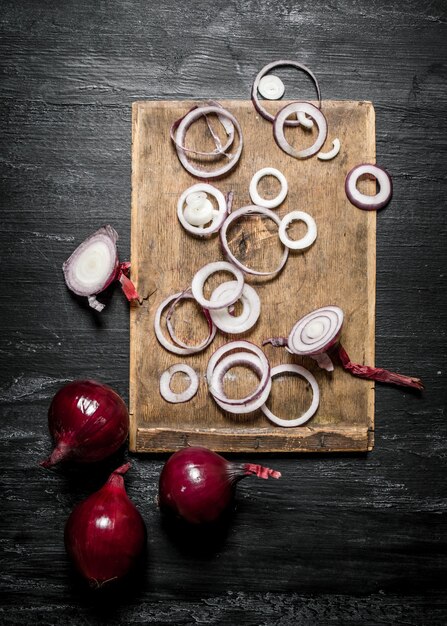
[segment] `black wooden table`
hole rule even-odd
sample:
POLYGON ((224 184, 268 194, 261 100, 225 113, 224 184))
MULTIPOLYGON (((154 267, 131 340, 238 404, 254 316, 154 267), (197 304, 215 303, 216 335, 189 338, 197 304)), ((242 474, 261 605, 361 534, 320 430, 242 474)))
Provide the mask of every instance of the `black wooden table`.
MULTIPOLYGON (((1 624, 241 624, 277 626, 301 624, 445 624, 446 471, 444 395, 446 373, 445 316, 446 106, 446 3, 442 0, 427 3, 369 0, 281 1, 257 0, 172 1, 2 0, 1 5, 1 259, 1 534, 1 624), (196 546, 176 540, 161 523, 155 501, 162 458, 137 457, 126 479, 129 493, 143 514, 149 530, 147 564, 120 592, 92 594, 73 573, 65 555, 62 536, 64 523, 74 504, 101 485, 122 454, 93 471, 75 469, 44 471, 37 464, 51 449, 45 414, 53 393, 65 382, 80 377, 100 378, 128 398, 128 306, 117 288, 99 321, 68 294, 61 277, 61 263, 85 236, 107 221, 119 231, 122 257, 129 257, 131 102, 137 99, 248 98, 252 79, 261 65, 278 58, 294 58, 309 65, 318 76, 325 98, 372 100, 377 114, 377 159, 394 177, 394 200, 378 215, 376 363, 422 377, 427 387, 423 395, 379 385, 376 391, 376 448, 368 455, 324 455, 260 458, 283 472, 282 481, 246 481, 239 486, 237 514, 224 542, 196 546)), ((302 78, 290 74, 296 92, 290 96, 313 97, 311 86, 302 78)))

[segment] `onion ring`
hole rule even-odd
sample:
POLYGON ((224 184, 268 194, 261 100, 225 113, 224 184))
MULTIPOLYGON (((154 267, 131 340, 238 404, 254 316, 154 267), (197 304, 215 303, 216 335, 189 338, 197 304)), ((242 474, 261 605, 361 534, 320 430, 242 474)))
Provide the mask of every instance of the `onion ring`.
POLYGON ((292 211, 282 218, 278 233, 283 244, 289 248, 295 250, 302 250, 311 246, 314 242, 317 236, 317 227, 315 221, 308 213, 301 211, 292 211), (290 223, 298 220, 303 221, 307 227, 307 232, 303 237, 298 240, 293 240, 289 238, 286 231, 290 223))
POLYGON ((286 198, 288 191, 288 185, 287 180, 283 174, 278 169, 270 167, 265 167, 256 172, 252 178, 249 187, 249 193, 252 201, 255 205, 270 209, 278 207, 286 198), (259 194, 257 188, 260 180, 264 177, 269 175, 275 177, 279 182, 281 186, 281 189, 279 193, 275 198, 269 199, 262 198, 259 194))
POLYGON ((186 364, 176 364, 164 371, 161 376, 159 386, 161 395, 167 402, 174 403, 180 403, 188 401, 197 393, 199 383, 199 379, 197 374, 193 368, 186 364), (181 372, 187 375, 190 380, 190 384, 188 388, 181 393, 174 393, 170 387, 171 380, 174 374, 180 372, 181 372))
POLYGON ((278 266, 275 270, 269 272, 265 272, 254 270, 241 263, 230 250, 227 239, 227 230, 231 223, 236 220, 245 215, 263 215, 273 220, 279 227, 281 222, 280 218, 273 212, 268 209, 254 205, 249 205, 236 210, 228 215, 219 232, 220 239, 222 248, 225 254, 233 264, 245 273, 258 276, 271 276, 276 274, 282 270, 287 260, 289 253, 289 249, 285 246, 283 254, 278 266))
MULTIPOLYGON (((231 334, 238 334, 246 331, 252 328, 259 318, 261 306, 259 296, 253 287, 245 283, 240 298, 243 308, 242 313, 238 316, 231 315, 227 307, 210 311, 210 315, 213 322, 216 327, 223 332, 231 334)), ((227 295, 228 291, 233 291, 237 285, 236 281, 229 281, 218 286, 213 292, 209 301, 218 303, 221 298, 227 295)))
POLYGON ((277 100, 281 98, 284 94, 285 88, 284 84, 278 76, 271 74, 265 75, 260 79, 258 86, 258 91, 261 96, 266 99, 271 100, 277 100))
POLYGON ((391 199, 393 191, 392 180, 389 174, 382 168, 373 164, 360 164, 351 169, 346 178, 345 183, 345 192, 350 202, 355 206, 363 210, 377 210, 382 208, 388 204, 391 199), (359 177, 365 174, 372 175, 378 182, 380 189, 376 195, 371 196, 361 193, 356 186, 359 177))
MULTIPOLYGON (((227 213, 227 203, 225 197, 219 189, 207 183, 198 183, 185 190, 180 197, 177 203, 177 215, 179 221, 185 230, 193 235, 204 236, 217 232, 225 220, 227 213), (218 204, 218 210, 213 215, 211 223, 208 227, 204 228, 199 226, 194 226, 188 222, 184 215, 184 204, 191 195, 203 192, 212 195, 216 200, 218 204)), ((187 203, 191 206, 191 202, 187 203)))
POLYGON ((202 307, 210 310, 223 308, 235 303, 240 298, 244 284, 244 277, 241 271, 232 264, 224 261, 210 263, 201 268, 194 276, 191 285, 191 291, 193 296, 202 307), (236 286, 224 301, 217 303, 206 299, 203 295, 203 288, 206 281, 212 274, 219 271, 226 271, 232 273, 236 279, 236 286))
POLYGON ((261 410, 268 419, 277 425, 284 427, 294 427, 302 425, 312 417, 318 409, 320 396, 318 383, 310 371, 300 366, 292 364, 284 364, 273 367, 271 371, 271 378, 286 372, 296 374, 304 378, 310 383, 313 393, 313 398, 309 409, 296 419, 290 420, 280 418, 273 414, 265 403, 261 408, 261 410))
POLYGON ((286 153, 296 158, 302 159, 310 157, 319 152, 325 142, 327 135, 327 122, 325 117, 321 111, 311 103, 305 102, 293 102, 287 105, 278 112, 274 120, 273 128, 274 138, 278 146, 286 153), (284 133, 284 127, 290 114, 299 112, 300 111, 309 114, 314 120, 318 127, 318 134, 317 138, 312 146, 301 150, 297 150, 290 145, 286 139, 284 133))
POLYGON ((330 160, 334 158, 339 154, 340 148, 340 142, 338 138, 335 138, 332 143, 333 144, 333 148, 329 151, 324 153, 325 152, 318 152, 317 157, 320 160, 326 161, 330 160))

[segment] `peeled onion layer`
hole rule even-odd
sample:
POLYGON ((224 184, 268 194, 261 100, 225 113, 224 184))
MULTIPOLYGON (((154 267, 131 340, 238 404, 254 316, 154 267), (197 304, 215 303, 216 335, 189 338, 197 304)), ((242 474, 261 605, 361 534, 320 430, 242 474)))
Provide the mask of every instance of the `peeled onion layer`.
POLYGON ((103 310, 105 305, 96 299, 96 295, 102 292, 114 281, 119 281, 126 298, 130 301, 137 301, 141 299, 134 285, 127 275, 130 270, 130 262, 119 263, 116 242, 118 238, 118 234, 109 224, 96 231, 80 244, 62 266, 66 285, 76 295, 87 297, 89 306, 99 312, 103 310))

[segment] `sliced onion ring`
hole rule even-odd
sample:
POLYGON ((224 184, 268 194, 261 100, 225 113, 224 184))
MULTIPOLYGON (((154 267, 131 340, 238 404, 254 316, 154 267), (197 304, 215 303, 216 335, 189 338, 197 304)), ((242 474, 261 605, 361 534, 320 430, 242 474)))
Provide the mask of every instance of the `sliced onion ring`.
POLYGON ((199 383, 199 379, 197 374, 193 368, 186 364, 175 364, 163 372, 160 378, 160 394, 167 402, 174 403, 180 403, 188 401, 197 393, 199 383), (181 372, 187 375, 190 380, 190 386, 181 393, 174 393, 170 386, 171 379, 177 372, 181 372))
POLYGON ((232 222, 243 216, 252 215, 260 215, 265 216, 273 220, 279 227, 281 222, 280 218, 273 212, 268 209, 254 205, 248 205, 233 212, 226 218, 219 232, 220 239, 223 251, 232 263, 244 272, 248 274, 259 276, 270 276, 275 275, 282 270, 287 260, 289 253, 289 249, 285 246, 283 255, 276 269, 268 272, 264 272, 252 269, 240 262, 231 251, 228 244, 227 235, 228 228, 232 222))
POLYGON ((273 367, 271 371, 271 378, 272 378, 282 373, 292 373, 300 376, 307 380, 311 386, 313 394, 312 402, 308 410, 299 417, 291 420, 280 418, 273 414, 265 403, 261 408, 261 409, 265 416, 271 421, 277 425, 284 427, 294 427, 302 425, 312 417, 318 409, 320 397, 318 384, 314 376, 306 368, 293 364, 284 364, 273 367))
MULTIPOLYGON (((304 65, 292 60, 281 60, 272 62, 263 67, 257 75, 253 83, 251 95, 251 99, 256 110, 263 118, 271 122, 275 119, 274 115, 270 114, 262 105, 258 97, 258 89, 261 79, 269 72, 273 69, 280 66, 291 66, 308 74, 314 83, 316 88, 318 103, 318 108, 321 108, 321 95, 318 82, 312 71, 304 65)), ((288 126, 297 126, 301 123, 297 120, 288 120, 284 123, 288 126)))
POLYGON ((284 94, 285 88, 284 84, 278 76, 271 74, 265 75, 260 79, 258 86, 258 91, 261 96, 266 99, 271 100, 277 100, 281 98, 284 94))
POLYGON ((270 167, 265 167, 256 172, 252 178, 249 187, 249 193, 252 201, 255 205, 270 209, 278 207, 286 198, 288 191, 288 185, 287 180, 283 174, 278 169, 270 167), (257 188, 260 180, 266 176, 273 176, 278 180, 281 186, 281 189, 279 193, 275 198, 269 199, 262 198, 259 194, 257 188))
POLYGON ((241 271, 232 264, 224 261, 210 263, 201 268, 194 276, 191 285, 191 290, 194 297, 201 306, 209 310, 224 308, 233 304, 239 299, 243 289, 244 283, 244 277, 241 271), (221 299, 219 303, 208 300, 203 296, 203 288, 206 281, 212 274, 221 271, 226 271, 232 273, 236 279, 236 287, 230 292, 225 300, 221 299))
POLYGON ((345 181, 345 192, 350 202, 355 206, 364 210, 377 210, 382 208, 388 204, 392 196, 393 189, 390 175, 382 168, 376 165, 370 164, 361 164, 354 167, 348 174, 345 181), (377 181, 380 188, 378 193, 372 196, 361 193, 357 188, 357 182, 360 176, 366 174, 373 176, 377 181))
POLYGON ((317 227, 315 221, 308 213, 301 211, 293 211, 283 216, 279 229, 279 237, 284 245, 293 250, 302 250, 311 246, 317 238, 317 227), (293 240, 288 237, 287 233, 287 229, 291 222, 301 220, 307 225, 307 232, 303 237, 298 240, 293 240))
MULTIPOLYGON (((235 167, 241 155, 243 146, 243 139, 241 126, 233 114, 219 106, 209 105, 207 106, 201 106, 193 109, 180 120, 176 131, 174 144, 180 161, 184 168, 192 175, 202 179, 217 178, 225 174, 235 167), (234 153, 230 155, 226 164, 211 171, 207 171, 196 167, 190 163, 187 157, 187 151, 184 146, 185 137, 188 129, 196 120, 211 113, 227 118, 235 127, 239 136, 239 143, 234 153)), ((196 155, 204 154, 208 155, 211 153, 201 153, 193 151, 196 155)))
POLYGON ((236 340, 226 344, 214 352, 208 363, 206 375, 209 390, 215 400, 231 405, 240 406, 258 399, 265 389, 270 378, 270 365, 267 358, 262 350, 254 344, 245 340, 236 340), (220 391, 219 384, 217 389, 214 388, 213 383, 214 382, 213 375, 217 365, 228 353, 236 350, 235 357, 240 357, 247 353, 252 353, 258 358, 260 367, 262 371, 260 382, 255 391, 242 399, 232 400, 228 399, 224 393, 220 391))
POLYGON ((332 143, 333 147, 330 151, 323 153, 325 152, 318 152, 317 157, 317 158, 321 160, 326 161, 330 160, 336 157, 339 153, 341 144, 338 138, 335 138, 332 143))
POLYGON ((177 203, 177 215, 179 221, 185 230, 192 234, 200 236, 204 236, 218 231, 225 219, 227 214, 227 203, 225 197, 219 189, 207 183, 198 183, 185 190, 181 195, 177 203), (210 225, 205 228, 195 226, 189 223, 184 216, 184 206, 188 199, 192 194, 203 193, 209 194, 215 198, 218 204, 218 211, 213 217, 210 225))
MULTIPOLYGON (((260 299, 257 293, 253 287, 245 283, 240 298, 243 308, 242 313, 238 316, 234 316, 228 311, 228 307, 221 308, 217 310, 211 310, 210 313, 211 318, 216 327, 223 332, 231 334, 238 334, 247 331, 253 327, 259 318, 261 306, 260 299)), ((236 281, 229 281, 218 286, 211 295, 210 301, 218 303, 223 298, 227 297, 228 293, 234 291, 237 285, 236 281)))
POLYGON ((293 102, 287 105, 278 112, 274 120, 273 128, 274 138, 278 146, 285 152, 293 157, 302 159, 310 157, 319 152, 325 142, 327 135, 327 122, 325 117, 319 109, 310 103, 306 102, 293 102), (301 150, 297 150, 289 144, 284 135, 284 126, 286 125, 287 119, 292 113, 297 113, 301 111, 311 116, 317 125, 318 129, 318 135, 313 145, 307 148, 301 150))
POLYGON ((344 315, 342 309, 336 306, 327 306, 311 312, 306 315, 297 322, 292 329, 288 338, 288 348, 294 354, 303 356, 308 355, 317 355, 325 352, 335 345, 338 340, 343 325, 344 315))
POLYGON ((175 354, 182 355, 190 355, 204 350, 214 339, 217 330, 212 321, 209 327, 209 335, 202 343, 196 346, 184 347, 170 343, 165 337, 161 328, 161 317, 164 310, 171 302, 178 301, 182 299, 193 299, 193 297, 188 291, 177 293, 166 298, 159 306, 155 314, 154 324, 154 328, 157 339, 162 346, 167 350, 175 354))

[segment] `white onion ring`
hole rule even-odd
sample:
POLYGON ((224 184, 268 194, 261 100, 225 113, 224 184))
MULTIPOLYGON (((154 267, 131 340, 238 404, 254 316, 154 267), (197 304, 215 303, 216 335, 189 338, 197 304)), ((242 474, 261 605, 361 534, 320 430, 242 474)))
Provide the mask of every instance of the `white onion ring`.
POLYGON ((298 111, 296 115, 297 118, 300 123, 301 126, 308 129, 313 128, 314 124, 312 119, 307 117, 305 113, 301 111, 298 111))
MULTIPOLYGON (((176 131, 174 144, 180 161, 184 168, 192 175, 202 179, 215 178, 222 176, 231 170, 237 163, 241 155, 243 146, 243 139, 241 126, 233 114, 219 106, 210 105, 206 106, 201 106, 191 110, 180 120, 176 131), (235 127, 239 136, 239 143, 234 154, 229 157, 228 163, 212 171, 207 171, 196 167, 189 162, 186 155, 187 151, 183 144, 188 128, 199 118, 212 113, 227 118, 235 127)), ((197 151, 191 151, 197 154, 212 154, 210 153, 200 153, 197 151)), ((222 149, 219 153, 223 154, 222 149)))
POLYGON ((283 244, 289 248, 295 250, 302 250, 307 248, 313 244, 317 236, 317 227, 315 221, 308 213, 301 211, 293 211, 283 216, 279 229, 279 236, 283 244), (304 236, 298 240, 293 240, 289 238, 286 231, 290 223, 298 220, 303 221, 306 225, 308 230, 304 236))
POLYGON ((244 283, 244 277, 241 271, 232 264, 224 261, 210 263, 201 268, 194 276, 191 285, 191 291, 194 297, 201 306, 209 310, 213 310, 223 308, 235 303, 239 299, 243 289, 244 283), (203 295, 203 288, 206 281, 212 274, 221 271, 226 271, 232 273, 236 279, 236 286, 224 301, 222 300, 218 303, 206 299, 203 295))
POLYGON ((277 100, 281 98, 284 94, 285 88, 284 84, 281 79, 277 76, 270 74, 262 77, 259 82, 258 87, 258 91, 261 96, 266 99, 271 100, 277 100))
POLYGON ((219 189, 207 183, 198 183, 185 190, 180 197, 177 203, 177 214, 179 221, 185 230, 192 234, 200 236, 204 236, 218 231, 225 219, 227 214, 227 203, 225 197, 219 189), (213 216, 211 224, 205 228, 191 225, 184 216, 184 205, 190 195, 203 192, 212 195, 216 200, 218 204, 218 212, 213 216))
MULTIPOLYGON (((238 334, 246 331, 252 328, 259 318, 261 306, 259 296, 253 287, 245 283, 240 298, 243 308, 242 312, 238 317, 230 314, 227 307, 209 311, 212 320, 216 327, 223 332, 231 334, 238 334)), ((226 297, 228 293, 234 291, 237 285, 236 281, 229 281, 218 286, 211 295, 210 301, 218 303, 221 298, 226 297)))
POLYGON ((256 172, 252 178, 249 187, 249 193, 253 204, 270 209, 278 207, 286 198, 288 191, 288 185, 287 180, 283 174, 278 169, 270 167, 265 167, 256 172), (257 188, 260 180, 264 177, 269 175, 275 177, 279 182, 281 186, 281 189, 279 193, 275 198, 269 199, 262 198, 259 194, 257 188))
POLYGON ((319 109, 310 103, 306 102, 293 102, 287 105, 278 112, 274 120, 273 129, 274 137, 277 144, 282 150, 293 157, 303 159, 314 155, 320 150, 325 142, 327 134, 327 122, 325 117, 319 109), (312 117, 318 127, 318 134, 317 138, 312 146, 301 150, 297 150, 289 144, 284 135, 284 127, 289 116, 293 113, 297 113, 300 111, 306 113, 312 117))
POLYGON ((388 204, 392 196, 393 191, 391 178, 387 172, 381 167, 371 164, 362 164, 356 166, 348 173, 345 183, 345 188, 346 194, 350 202, 357 207, 364 210, 377 210, 382 208, 388 204), (361 193, 356 186, 359 177, 365 174, 372 175, 377 181, 380 187, 379 192, 375 195, 371 196, 361 193))
POLYGON ((333 144, 333 148, 329 151, 324 153, 325 152, 318 152, 317 157, 317 158, 321 160, 326 161, 330 160, 334 158, 339 154, 340 148, 341 147, 340 142, 338 138, 335 138, 332 143, 333 144))
POLYGON ((275 270, 268 272, 263 272, 251 269, 239 261, 231 251, 228 244, 227 237, 227 230, 231 223, 236 220, 245 215, 263 215, 273 220, 279 227, 281 222, 280 218, 273 212, 268 209, 254 205, 249 205, 236 210, 228 215, 219 232, 220 239, 223 250, 228 259, 242 271, 248 274, 259 276, 271 276, 276 274, 282 270, 287 260, 289 253, 289 249, 285 246, 283 254, 278 266, 275 270))
POLYGON ((180 292, 166 298, 159 306, 156 312, 154 322, 154 330, 158 341, 165 349, 175 354, 182 355, 190 355, 204 350, 213 340, 217 331, 217 329, 211 321, 211 328, 208 337, 200 344, 196 346, 192 346, 187 348, 178 346, 171 343, 164 337, 161 327, 161 317, 163 312, 167 305, 176 300, 185 299, 194 299, 190 293, 180 292))
POLYGON ((318 409, 320 396, 318 383, 310 371, 301 366, 290 364, 284 364, 273 367, 271 371, 271 378, 285 372, 296 374, 304 378, 310 383, 313 393, 312 402, 308 410, 299 417, 295 419, 291 420, 280 418, 273 414, 265 404, 260 408, 264 414, 269 420, 277 425, 284 427, 294 427, 302 425, 312 417, 318 409))
POLYGON ((325 352, 336 343, 340 334, 344 317, 342 309, 336 306, 327 306, 311 312, 302 318, 295 324, 290 333, 288 339, 288 349, 294 354, 305 356, 316 355, 325 352))
POLYGON ((175 364, 163 372, 160 378, 160 394, 167 402, 174 403, 180 403, 189 401, 197 392, 199 384, 199 379, 197 374, 193 368, 186 364, 175 364), (181 372, 187 375, 190 380, 190 384, 188 388, 181 393, 174 393, 170 387, 171 380, 174 374, 180 372, 181 372))
MULTIPOLYGON (((260 81, 263 77, 265 75, 273 69, 280 66, 291 66, 308 74, 314 83, 316 88, 318 103, 318 108, 321 108, 321 95, 318 82, 312 71, 304 65, 292 60, 281 60, 272 62, 263 67, 257 75, 252 86, 251 99, 256 110, 263 118, 271 122, 276 118, 264 108, 259 100, 257 92, 260 81)), ((297 126, 301 123, 297 120, 288 120, 284 123, 288 126, 297 126)))
MULTIPOLYGON (((261 379, 264 370, 258 356, 245 352, 229 355, 221 360, 214 370, 212 378, 212 388, 216 389, 217 393, 222 396, 227 397, 223 389, 223 382, 225 374, 232 368, 238 366, 249 366, 261 379)), ((246 397, 242 402, 239 400, 230 400, 226 402, 219 400, 212 394, 216 403, 223 409, 234 414, 245 414, 250 413, 260 408, 266 401, 270 393, 272 381, 270 377, 262 389, 261 382, 253 393, 246 397)))

